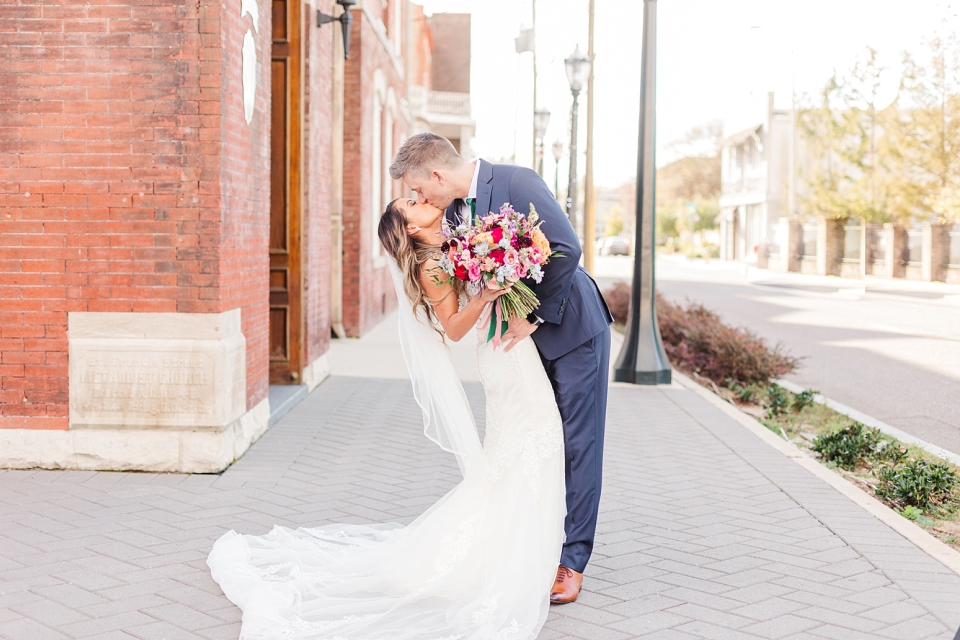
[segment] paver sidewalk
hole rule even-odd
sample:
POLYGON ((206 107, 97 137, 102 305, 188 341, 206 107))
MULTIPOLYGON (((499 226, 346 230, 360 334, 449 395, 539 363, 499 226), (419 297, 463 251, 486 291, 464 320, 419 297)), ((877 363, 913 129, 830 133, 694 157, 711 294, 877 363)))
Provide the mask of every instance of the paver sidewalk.
MULTIPOLYGON (((637 388, 616 385, 610 395, 604 493, 597 546, 579 603, 554 608, 540 638, 777 639, 953 639, 960 622, 960 577, 694 393, 680 388, 637 388)), ((25 471, 0 471, 0 637, 12 640, 71 639, 237 639, 240 615, 209 577, 204 560, 213 541, 227 529, 260 534, 274 525, 315 526, 330 522, 409 522, 460 480, 456 463, 422 436, 420 414, 398 369, 387 326, 368 341, 352 341, 335 345, 334 375, 275 425, 242 459, 221 475, 194 475, 25 471), (380 377, 355 365, 377 343, 380 377)), ((471 381, 465 385, 480 424, 483 420, 482 387, 471 381)))

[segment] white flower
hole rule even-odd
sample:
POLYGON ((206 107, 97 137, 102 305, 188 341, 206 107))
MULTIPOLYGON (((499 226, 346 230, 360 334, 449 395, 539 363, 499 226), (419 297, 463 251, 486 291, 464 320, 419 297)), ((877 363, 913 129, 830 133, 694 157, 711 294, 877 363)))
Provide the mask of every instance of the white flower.
POLYGON ((535 282, 540 283, 543 277, 543 273, 540 265, 531 265, 529 272, 529 277, 535 281, 535 282))

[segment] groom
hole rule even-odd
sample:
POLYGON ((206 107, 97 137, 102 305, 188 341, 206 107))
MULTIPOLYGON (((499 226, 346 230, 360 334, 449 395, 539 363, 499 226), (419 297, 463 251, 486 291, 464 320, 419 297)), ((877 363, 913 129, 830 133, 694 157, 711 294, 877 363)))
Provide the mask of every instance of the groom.
POLYGON ((495 165, 482 160, 470 162, 461 157, 446 138, 432 133, 419 133, 404 141, 389 170, 392 179, 402 179, 420 200, 446 211, 446 219, 453 224, 498 210, 503 203, 511 203, 518 212, 527 213, 534 205, 552 249, 564 255, 548 262, 541 283, 525 280, 539 298, 540 307, 527 318, 512 319, 503 339, 515 343, 529 336, 534 340, 555 393, 563 423, 566 459, 565 464, 567 514, 564 526, 566 537, 550 601, 556 604, 572 603, 579 595, 584 570, 593 548, 601 489, 611 316, 594 280, 579 265, 582 250, 571 224, 543 180, 531 169, 508 165, 495 165))

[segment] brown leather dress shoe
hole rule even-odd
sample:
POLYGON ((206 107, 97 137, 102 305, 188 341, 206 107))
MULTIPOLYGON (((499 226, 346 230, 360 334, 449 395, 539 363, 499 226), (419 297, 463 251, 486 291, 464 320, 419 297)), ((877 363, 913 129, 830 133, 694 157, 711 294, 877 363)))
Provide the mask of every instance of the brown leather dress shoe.
POLYGON ((550 600, 551 604, 563 604, 575 602, 579 595, 583 578, 583 574, 575 571, 563 565, 560 564, 554 584, 551 590, 550 600))

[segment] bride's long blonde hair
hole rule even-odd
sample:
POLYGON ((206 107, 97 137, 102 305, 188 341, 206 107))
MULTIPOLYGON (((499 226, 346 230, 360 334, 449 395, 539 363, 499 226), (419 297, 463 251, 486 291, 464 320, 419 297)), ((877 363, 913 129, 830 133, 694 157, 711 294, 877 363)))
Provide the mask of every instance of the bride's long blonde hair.
MULTIPOLYGON (((431 298, 423 288, 421 277, 423 266, 429 259, 439 260, 442 255, 439 246, 429 244, 407 232, 407 222, 402 212, 395 206, 398 199, 388 204, 380 219, 378 233, 381 244, 385 250, 397 263, 403 275, 403 286, 406 294, 412 303, 412 309, 415 315, 418 307, 424 309, 427 318, 436 323, 437 319, 432 306, 440 300, 431 298)), ((452 277, 453 294, 459 296, 466 290, 461 281, 452 277)), ((438 273, 441 278, 445 275, 438 273)))

